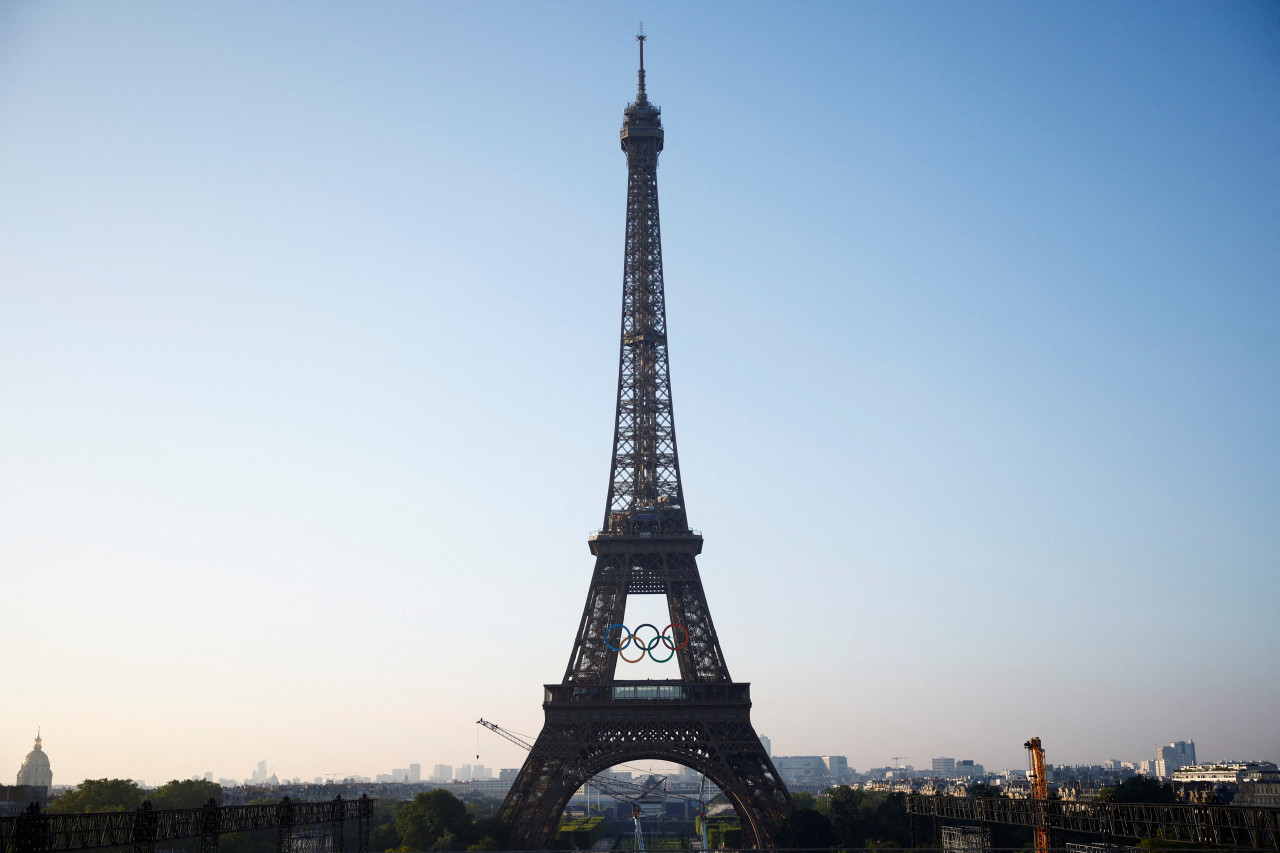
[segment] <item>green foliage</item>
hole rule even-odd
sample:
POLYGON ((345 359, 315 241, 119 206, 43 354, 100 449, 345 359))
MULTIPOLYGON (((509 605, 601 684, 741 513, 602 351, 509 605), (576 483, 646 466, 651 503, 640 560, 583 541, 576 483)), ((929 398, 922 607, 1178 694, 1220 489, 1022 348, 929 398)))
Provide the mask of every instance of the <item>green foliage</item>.
POLYGON ((85 780, 73 791, 68 792, 50 803, 47 809, 48 813, 78 813, 131 811, 138 808, 144 800, 144 794, 134 781, 125 779, 104 779, 85 780))
POLYGON ((967 787, 966 792, 969 797, 980 797, 984 798, 997 797, 1002 797, 1003 793, 999 787, 988 784, 984 782, 974 782, 967 787))
POLYGON ((830 818, 813 808, 806 808, 798 810, 783 820, 775 834, 775 842, 782 848, 802 849, 813 848, 830 848, 835 840, 830 818))
POLYGON ((222 787, 215 782, 202 780, 173 780, 149 793, 146 798, 158 809, 196 808, 205 806, 211 798, 220 806, 223 799, 222 787))
MULTIPOLYGON (((705 820, 707 828, 708 843, 713 850, 722 846, 731 847, 741 847, 741 840, 742 834, 740 820, 736 818, 720 818, 712 817, 705 820)), ((704 818, 699 815, 695 819, 695 831, 701 834, 704 818)))
POLYGON ((468 812, 475 821, 483 818, 496 816, 501 804, 501 800, 496 798, 483 796, 479 796, 466 802, 466 807, 468 812))
POLYGON ((395 828, 401 839, 400 851, 462 851, 475 840, 473 836, 474 826, 465 804, 450 792, 441 788, 417 794, 412 801, 402 804, 396 813, 395 828))
POLYGON ((397 849, 401 846, 402 840, 395 826, 395 819, 399 804, 388 801, 379 800, 375 806, 373 815, 370 822, 370 828, 369 849, 375 853, 383 853, 397 849))
POLYGON ((819 798, 817 810, 829 820, 833 837, 832 846, 854 848, 878 846, 909 847, 912 841, 909 818, 906 811, 904 795, 898 793, 872 792, 836 786, 819 798))
POLYGON ((277 847, 277 832, 273 829, 264 829, 245 832, 227 833, 219 836, 218 853, 276 853, 277 847))
POLYGON ((480 844, 490 840, 498 846, 493 848, 483 847, 479 849, 506 849, 509 839, 509 825, 494 814, 494 815, 477 819, 474 823, 473 834, 480 839, 475 843, 480 844))
POLYGON ((562 822, 556 833, 557 838, 569 842, 572 848, 586 850, 590 849, 598 840, 604 836, 605 828, 605 822, 603 817, 596 816, 576 819, 562 822))
POLYGON ((1172 804, 1179 802, 1171 785, 1143 775, 1134 775, 1115 787, 1102 789, 1098 798, 1101 802, 1172 804))
POLYGON ((797 811, 808 809, 815 809, 817 805, 815 796, 811 793, 800 791, 792 792, 792 799, 797 811))

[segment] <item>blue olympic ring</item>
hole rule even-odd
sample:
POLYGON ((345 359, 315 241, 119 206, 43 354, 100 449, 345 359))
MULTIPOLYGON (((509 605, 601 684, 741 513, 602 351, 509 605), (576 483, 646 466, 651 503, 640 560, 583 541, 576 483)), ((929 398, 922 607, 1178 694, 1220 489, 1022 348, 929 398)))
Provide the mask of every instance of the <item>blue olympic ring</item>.
POLYGON ((636 663, 644 659, 646 655, 655 663, 664 663, 672 659, 675 653, 688 648, 690 637, 686 627, 678 623, 671 623, 661 632, 653 623, 642 623, 633 631, 620 623, 613 623, 606 628, 605 642, 610 650, 618 652, 622 660, 628 663, 636 663), (638 656, 633 659, 626 657, 622 652, 633 644, 640 650, 638 656), (614 645, 609 639, 614 627, 621 629, 622 635, 618 645, 614 645), (638 634, 645 626, 653 630, 655 636, 646 642, 638 634), (683 642, 677 645, 670 631, 676 627, 685 634, 683 642), (662 644, 669 652, 665 658, 658 659, 653 652, 662 644))

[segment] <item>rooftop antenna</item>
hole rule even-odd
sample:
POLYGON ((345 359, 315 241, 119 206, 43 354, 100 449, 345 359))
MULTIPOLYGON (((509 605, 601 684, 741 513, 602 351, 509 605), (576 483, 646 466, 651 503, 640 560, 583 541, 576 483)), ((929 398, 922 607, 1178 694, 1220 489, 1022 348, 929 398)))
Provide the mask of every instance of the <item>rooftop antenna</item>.
POLYGON ((644 43, 646 39, 643 30, 643 21, 640 22, 639 32, 636 37, 639 45, 638 95, 637 100, 642 101, 647 100, 645 88, 644 53, 644 43))

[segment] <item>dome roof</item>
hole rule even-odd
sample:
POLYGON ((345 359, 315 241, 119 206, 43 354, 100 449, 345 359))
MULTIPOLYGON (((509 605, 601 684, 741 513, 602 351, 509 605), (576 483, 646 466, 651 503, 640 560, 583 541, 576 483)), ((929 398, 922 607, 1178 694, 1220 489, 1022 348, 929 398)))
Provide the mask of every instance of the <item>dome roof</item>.
POLYGON ((43 751, 39 738, 37 738, 33 750, 29 752, 23 761, 23 767, 40 768, 44 769, 49 768, 50 764, 48 756, 43 751))
POLYGON ((49 787, 52 783, 52 776, 49 759, 42 749, 41 738, 37 735, 33 750, 27 754, 17 775, 17 784, 49 787))

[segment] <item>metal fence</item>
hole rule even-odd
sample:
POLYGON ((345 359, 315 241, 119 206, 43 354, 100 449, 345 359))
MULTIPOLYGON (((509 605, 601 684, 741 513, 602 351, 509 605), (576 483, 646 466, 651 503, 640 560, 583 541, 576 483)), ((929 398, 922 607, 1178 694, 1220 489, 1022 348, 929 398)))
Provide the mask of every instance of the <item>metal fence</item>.
POLYGON ((201 838, 201 853, 216 853, 220 834, 273 829, 277 831, 277 853, 306 853, 294 850, 295 827, 328 823, 329 853, 342 853, 344 824, 355 820, 357 827, 357 853, 368 853, 370 821, 376 800, 363 796, 357 800, 343 800, 340 796, 328 802, 291 802, 287 798, 279 803, 262 805, 217 806, 212 800, 205 807, 188 809, 153 809, 148 802, 133 812, 67 814, 47 814, 34 804, 22 815, 0 818, 0 853, 49 853, 121 846, 131 847, 135 853, 155 853, 157 843, 189 838, 201 838))
POLYGON ((1152 838, 1208 847, 1238 847, 1280 849, 1280 809, 1188 804, 1175 805, 1077 802, 1069 801, 1001 798, 981 798, 910 794, 905 797, 909 815, 980 824, 1004 824, 1033 827, 1043 825, 1052 831, 1084 833, 1122 839, 1152 838))

